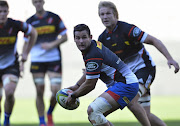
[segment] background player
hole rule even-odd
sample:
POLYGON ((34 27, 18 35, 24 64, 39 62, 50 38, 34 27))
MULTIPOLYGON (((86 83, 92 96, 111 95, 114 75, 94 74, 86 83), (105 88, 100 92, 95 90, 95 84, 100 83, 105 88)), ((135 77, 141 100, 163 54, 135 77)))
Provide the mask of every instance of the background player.
POLYGON ((45 87, 44 83, 45 74, 47 74, 50 80, 52 94, 50 100, 50 104, 49 108, 47 112, 47 118, 48 120, 47 125, 50 126, 54 126, 54 124, 52 118, 52 113, 56 104, 55 96, 56 92, 60 89, 62 76, 61 74, 62 70, 61 62, 62 60, 61 54, 59 46, 63 43, 67 41, 67 37, 66 32, 67 30, 62 20, 57 14, 47 11, 45 11, 43 6, 44 6, 45 1, 43 0, 32 0, 32 2, 36 10, 36 14, 35 14, 28 19, 27 22, 33 25, 36 29, 38 33, 38 36, 36 44, 33 47, 30 53, 31 55, 31 70, 36 88, 37 95, 36 100, 36 105, 39 117, 40 123, 41 126, 45 126, 46 124, 44 116, 45 107, 43 98, 44 92, 44 87, 45 87))
MULTIPOLYGON (((101 35, 100 35, 98 40, 100 41, 107 47, 123 60, 136 75, 138 77, 140 85, 140 89, 138 93, 141 97, 139 100, 140 103, 144 108, 151 123, 151 125, 158 126, 165 126, 166 124, 156 116, 150 112, 150 86, 154 79, 155 75, 155 64, 147 51, 144 47, 143 43, 149 44, 154 46, 166 57, 168 65, 171 69, 172 64, 175 68, 175 73, 179 72, 179 67, 178 63, 174 60, 162 42, 156 38, 146 33, 140 29, 136 26, 135 25, 126 23, 127 22, 118 21, 118 12, 116 6, 111 2, 107 1, 103 1, 99 3, 99 18, 100 16, 102 22, 106 28, 101 35)), ((132 105, 134 106, 128 106, 128 107, 134 114, 138 120, 142 123, 142 119, 141 121, 143 115, 139 114, 139 112, 135 110, 137 104, 132 105)))
MULTIPOLYGON (((20 31, 22 32, 29 37, 29 41, 30 42, 26 43, 27 47, 26 50, 23 50, 21 60, 21 65, 24 65, 24 63, 27 59, 28 54, 31 48, 35 42, 37 38, 37 33, 35 29, 29 24, 17 20, 13 20, 13 19, 7 17, 9 12, 9 6, 7 2, 2 0, 0 2, 0 82, 1 88, 3 84, 3 87, 5 91, 5 92, 4 119, 4 126, 10 126, 10 121, 9 119, 11 115, 13 108, 15 100, 14 94, 19 78, 20 74, 20 70, 18 58, 17 47, 16 49, 18 32, 20 31)), ((2 90, 0 90, 0 94, 2 97, 2 90)), ((23 66, 20 67, 23 68, 23 66)))

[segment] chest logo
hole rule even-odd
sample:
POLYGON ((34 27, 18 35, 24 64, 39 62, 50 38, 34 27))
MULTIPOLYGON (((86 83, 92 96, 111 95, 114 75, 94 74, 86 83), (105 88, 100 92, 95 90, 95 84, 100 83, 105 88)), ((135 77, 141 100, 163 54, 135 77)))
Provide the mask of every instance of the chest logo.
POLYGON ((98 69, 99 66, 98 63, 94 62, 88 62, 86 65, 86 69, 89 71, 93 71, 97 69, 98 69))

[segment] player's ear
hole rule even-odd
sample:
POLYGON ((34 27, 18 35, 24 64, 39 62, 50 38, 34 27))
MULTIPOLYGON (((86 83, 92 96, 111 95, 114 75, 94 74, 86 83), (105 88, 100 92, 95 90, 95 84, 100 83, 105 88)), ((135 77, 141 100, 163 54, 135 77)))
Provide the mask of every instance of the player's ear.
POLYGON ((91 40, 93 36, 91 34, 90 36, 91 40))

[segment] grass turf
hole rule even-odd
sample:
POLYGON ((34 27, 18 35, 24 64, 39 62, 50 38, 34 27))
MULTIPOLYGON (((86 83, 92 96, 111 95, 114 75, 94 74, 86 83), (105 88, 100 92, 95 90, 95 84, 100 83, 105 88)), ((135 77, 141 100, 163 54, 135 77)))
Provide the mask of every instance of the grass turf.
MULTIPOLYGON (((167 96, 163 96, 159 97, 157 96, 153 96, 151 105, 152 103, 151 111, 156 115, 166 122, 168 126, 179 126, 180 124, 180 107, 179 109, 180 103, 180 96, 173 97, 167 96)), ((86 111, 88 106, 93 100, 93 98, 82 97, 84 98, 80 98, 80 107, 75 110, 66 110, 61 107, 61 106, 57 105, 53 114, 54 115, 54 119, 56 126, 91 126, 88 121, 86 111)), ((12 114, 11 119, 12 126, 38 126, 39 121, 35 106, 35 99, 16 99, 14 109, 12 114)), ((107 117, 109 121, 110 121, 116 126, 141 126, 132 113, 126 108, 123 110, 118 110, 107 117)), ((46 111, 49 105, 48 99, 45 99, 46 111)), ((4 118, 2 113, 1 115, 1 125, 4 118)), ((3 109, 2 107, 2 112, 3 114, 3 109)), ((3 102, 4 104, 4 99, 3 102)))

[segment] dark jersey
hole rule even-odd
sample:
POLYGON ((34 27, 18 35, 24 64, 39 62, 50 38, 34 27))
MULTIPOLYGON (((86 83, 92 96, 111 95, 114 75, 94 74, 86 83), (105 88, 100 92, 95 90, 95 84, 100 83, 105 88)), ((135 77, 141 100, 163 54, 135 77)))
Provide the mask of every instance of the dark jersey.
POLYGON ((123 61, 111 51, 107 48, 101 43, 93 40, 90 46, 83 55, 84 63, 85 61, 86 71, 86 79, 90 79, 99 78, 108 86, 110 86, 117 82, 122 82, 128 84, 135 83, 139 82, 138 81, 136 77, 132 72, 123 62, 123 61))
POLYGON ((135 72, 139 69, 145 67, 150 67, 155 66, 154 62, 153 62, 151 57, 150 57, 148 52, 145 49, 142 43, 143 43, 147 36, 147 33, 146 33, 134 25, 119 21, 118 22, 116 26, 112 32, 109 32, 106 30, 100 35, 98 41, 102 42, 102 43, 112 51, 119 57, 130 67, 133 72, 135 72))
POLYGON ((25 33, 27 35, 30 33, 31 29, 31 25, 28 25, 27 23, 11 19, 12 18, 8 18, 6 24, 4 26, 0 26, 0 69, 2 69, 6 68, 11 65, 14 64, 17 59, 17 48, 16 50, 17 40, 18 32, 21 31, 25 33))
POLYGON ((51 42, 55 40, 56 40, 59 35, 65 35, 67 30, 63 22, 59 16, 51 12, 49 12, 47 11, 45 15, 46 16, 40 17, 36 17, 38 16, 34 15, 27 20, 27 24, 28 23, 32 24, 33 28, 34 26, 38 33, 38 36, 36 44, 33 47, 30 53, 31 53, 31 61, 34 62, 44 62, 60 60, 61 53, 60 52, 60 48, 58 47, 50 50, 46 50, 42 49, 40 44, 46 42, 51 42))

